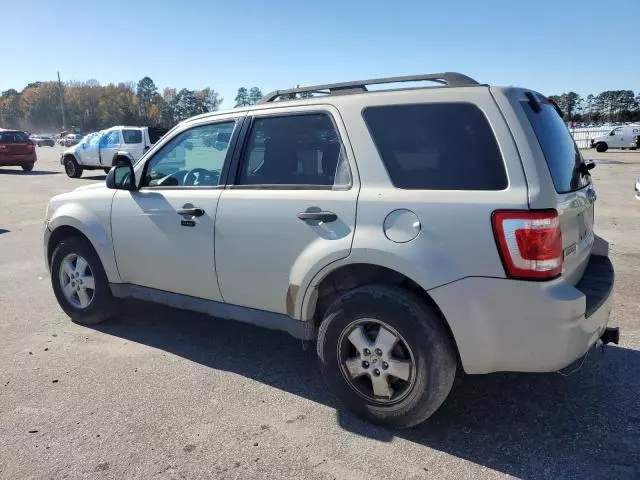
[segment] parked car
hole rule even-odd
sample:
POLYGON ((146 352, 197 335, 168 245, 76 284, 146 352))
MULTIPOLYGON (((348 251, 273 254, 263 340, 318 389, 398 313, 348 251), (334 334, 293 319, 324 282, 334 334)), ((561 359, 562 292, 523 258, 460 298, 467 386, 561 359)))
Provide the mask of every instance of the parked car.
POLYGON ((65 171, 69 177, 76 178, 82 175, 83 170, 92 170, 101 169, 108 172, 113 164, 114 157, 117 153, 122 157, 127 157, 128 161, 135 162, 159 139, 159 130, 146 127, 115 126, 103 131, 88 135, 79 141, 77 145, 64 151, 60 158, 60 163, 65 166, 65 171))
POLYGON ((610 132, 605 135, 599 136, 591 139, 590 146, 600 152, 605 152, 610 148, 617 148, 624 149, 628 148, 634 151, 637 147, 636 138, 640 133, 640 125, 633 124, 614 127, 610 132))
POLYGON ((33 135, 29 138, 38 146, 45 146, 54 147, 55 143, 54 139, 50 136, 46 135, 33 135))
POLYGON ((25 132, 18 130, 0 129, 0 166, 19 166, 25 171, 31 171, 37 159, 34 143, 29 138, 25 132))
POLYGON ((82 135, 78 134, 69 134, 65 136, 63 141, 63 145, 69 147, 78 144, 81 139, 82 139, 82 135))
POLYGON ((481 85, 462 74, 446 73, 325 85, 273 92, 256 105, 196 116, 180 123, 135 164, 123 161, 110 170, 105 183, 86 186, 52 198, 47 207, 44 249, 54 292, 62 309, 78 324, 98 323, 111 317, 115 298, 138 298, 282 330, 304 340, 315 340, 322 374, 342 403, 369 421, 392 427, 414 426, 435 412, 450 392, 458 369, 474 375, 501 371, 556 372, 584 356, 596 341, 617 342, 618 329, 608 327, 614 282, 613 266, 603 250, 595 251, 593 226, 596 195, 589 170, 557 111, 545 97, 529 89, 481 85), (433 81, 446 84, 440 88, 413 88, 367 91, 372 84, 433 81), (222 150, 203 143, 202 137, 222 138, 228 132, 230 139, 222 150), (327 93, 320 98, 290 99, 319 91, 327 93))

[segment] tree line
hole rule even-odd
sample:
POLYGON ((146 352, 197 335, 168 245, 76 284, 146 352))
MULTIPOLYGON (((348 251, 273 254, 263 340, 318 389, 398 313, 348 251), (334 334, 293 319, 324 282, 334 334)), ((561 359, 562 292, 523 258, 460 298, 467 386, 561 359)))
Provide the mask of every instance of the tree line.
POLYGON ((66 128, 73 126, 85 132, 98 130, 115 125, 145 125, 169 128, 182 120, 198 114, 217 110, 223 100, 216 91, 208 87, 200 90, 166 88, 160 92, 151 78, 145 77, 136 83, 130 82, 102 85, 95 80, 80 82, 68 82, 62 85, 57 82, 33 82, 19 92, 13 88, 0 93, 0 128, 17 128, 30 131, 57 131, 63 127, 63 113, 61 100, 63 98, 66 128))
POLYGON ((608 90, 595 95, 590 94, 583 98, 578 94, 572 91, 558 95, 552 95, 547 98, 554 101, 563 112, 565 120, 575 122, 585 122, 640 121, 640 92, 636 96, 633 90, 608 90))

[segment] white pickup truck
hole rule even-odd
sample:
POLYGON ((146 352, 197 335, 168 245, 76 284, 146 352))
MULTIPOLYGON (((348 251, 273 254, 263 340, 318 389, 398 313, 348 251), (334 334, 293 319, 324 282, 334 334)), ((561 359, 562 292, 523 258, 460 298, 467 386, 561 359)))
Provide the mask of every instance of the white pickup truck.
POLYGON ((64 151, 61 156, 60 163, 65 167, 65 171, 69 177, 77 178, 82 175, 83 170, 93 170, 100 169, 108 173, 112 166, 116 156, 127 156, 131 162, 137 161, 161 136, 163 132, 157 129, 146 127, 115 126, 108 129, 88 135, 81 139, 79 143, 64 151))

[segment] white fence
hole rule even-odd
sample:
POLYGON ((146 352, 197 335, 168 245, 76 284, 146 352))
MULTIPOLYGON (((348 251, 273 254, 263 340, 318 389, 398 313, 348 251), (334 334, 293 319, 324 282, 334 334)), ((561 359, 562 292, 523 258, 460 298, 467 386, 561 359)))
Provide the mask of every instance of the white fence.
POLYGON ((590 148, 590 139, 599 136, 605 135, 609 133, 613 127, 598 127, 592 128, 587 127, 581 128, 569 129, 576 143, 579 148, 590 148))

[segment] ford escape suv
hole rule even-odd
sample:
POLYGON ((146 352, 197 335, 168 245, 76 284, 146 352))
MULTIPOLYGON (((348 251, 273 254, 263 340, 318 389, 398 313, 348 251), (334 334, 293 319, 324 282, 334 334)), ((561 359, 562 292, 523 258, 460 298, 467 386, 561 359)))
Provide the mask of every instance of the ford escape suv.
POLYGON ((196 116, 180 123, 134 164, 117 160, 103 184, 92 184, 52 198, 45 214, 44 249, 56 299, 73 321, 83 324, 100 322, 112 315, 117 298, 143 299, 285 331, 303 340, 316 340, 320 370, 341 402, 362 417, 390 427, 408 427, 427 419, 448 396, 458 369, 472 375, 501 371, 554 372, 581 358, 596 341, 617 342, 617 329, 608 327, 615 273, 607 256, 595 251, 593 225, 596 196, 589 170, 557 111, 545 97, 529 89, 483 85, 457 72, 341 83, 272 92, 257 105, 196 116), (380 89, 382 83, 435 82, 432 87, 380 89))

